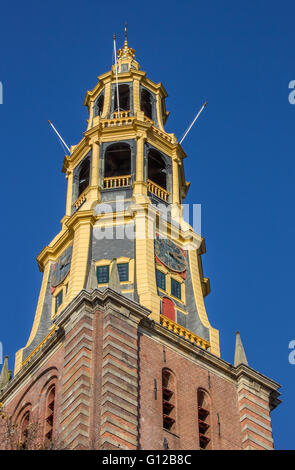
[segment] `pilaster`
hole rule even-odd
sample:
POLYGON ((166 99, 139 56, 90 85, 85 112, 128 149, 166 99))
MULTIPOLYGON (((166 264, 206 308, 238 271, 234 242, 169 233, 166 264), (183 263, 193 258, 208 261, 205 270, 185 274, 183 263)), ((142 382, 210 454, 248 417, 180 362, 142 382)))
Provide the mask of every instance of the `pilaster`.
POLYGON ((89 449, 91 415, 93 411, 93 388, 91 382, 91 378, 93 374, 93 349, 94 345, 93 330, 93 314, 85 307, 73 313, 69 321, 65 326, 64 357, 64 361, 62 377, 62 388, 60 417, 60 424, 62 437, 64 448, 75 450, 76 449, 89 449))
POLYGON ((71 216, 72 202, 73 181, 73 170, 69 170, 69 168, 66 173, 67 183, 67 189, 66 208, 66 216, 69 217, 71 216))
POLYGON ((160 321, 160 299, 157 292, 155 268, 154 243, 154 226, 155 222, 153 213, 144 209, 139 209, 135 214, 136 237, 136 277, 137 289, 139 297, 139 302, 144 306, 152 311, 151 316, 155 321, 160 321))
POLYGON ((105 82, 105 92, 104 103, 103 112, 101 118, 104 119, 108 117, 111 101, 111 77, 109 77, 105 82))
POLYGON ((274 450, 273 440, 270 414, 271 408, 272 390, 268 384, 264 384, 256 379, 255 375, 255 371, 253 371, 245 365, 242 365, 237 368, 238 374, 237 382, 238 400, 240 415, 242 446, 244 450, 274 450))
POLYGON ((212 328, 209 322, 205 307, 203 293, 202 291, 201 278, 197 256, 197 250, 188 250, 189 257, 190 269, 192 280, 194 295, 197 308, 199 316, 202 322, 205 327, 209 328, 210 336, 210 351, 214 354, 220 357, 219 333, 217 329, 212 328))
POLYGON ((105 309, 103 323, 103 348, 102 359, 101 422, 100 436, 101 440, 101 448, 106 449, 132 449, 134 450, 138 448, 138 408, 139 404, 138 385, 139 380, 138 361, 138 323, 140 319, 136 316, 132 317, 128 308, 116 306, 110 303, 105 309))
POLYGON ((88 262, 90 239, 93 226, 93 219, 92 214, 87 214, 82 212, 77 214, 75 220, 72 221, 72 225, 74 232, 73 250, 70 273, 68 301, 70 301, 84 288, 86 277, 88 262))

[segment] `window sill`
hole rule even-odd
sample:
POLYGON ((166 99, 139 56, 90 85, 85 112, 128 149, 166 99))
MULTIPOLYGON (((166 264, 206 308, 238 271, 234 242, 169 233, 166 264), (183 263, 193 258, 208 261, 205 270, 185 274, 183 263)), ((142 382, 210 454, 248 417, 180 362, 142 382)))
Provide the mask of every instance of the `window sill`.
POLYGON ((180 436, 177 434, 171 431, 166 429, 167 428, 163 428, 163 432, 164 431, 173 436, 179 439, 180 439, 180 436))

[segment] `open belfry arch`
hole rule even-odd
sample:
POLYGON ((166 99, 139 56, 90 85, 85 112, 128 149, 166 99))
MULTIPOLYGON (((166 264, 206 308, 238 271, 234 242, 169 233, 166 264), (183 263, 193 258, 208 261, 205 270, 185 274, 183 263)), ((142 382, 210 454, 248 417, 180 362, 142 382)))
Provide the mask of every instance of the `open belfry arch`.
POLYGON ((165 105, 167 94, 163 85, 154 83, 140 68, 126 35, 124 45, 117 53, 118 59, 110 71, 99 76, 97 85, 87 93, 84 102, 89 112, 87 128, 81 141, 65 156, 62 169, 67 179, 66 207, 59 234, 42 250, 37 259, 43 278, 33 325, 27 344, 16 353, 14 378, 9 377, 7 360, 3 367, 0 383, 0 399, 6 413, 10 412, 20 423, 27 423, 34 410, 36 419, 44 421, 44 442, 59 440, 65 448, 78 449, 163 449, 235 449, 274 448, 269 413, 278 403, 278 384, 250 368, 247 363, 241 341, 237 335, 237 350, 234 367, 220 358, 219 332, 209 322, 203 298, 210 292, 210 283, 203 273, 201 257, 205 250, 205 239, 183 220, 182 205, 190 184, 185 180, 183 161, 186 155, 174 134, 167 133, 164 127, 169 114, 165 105))

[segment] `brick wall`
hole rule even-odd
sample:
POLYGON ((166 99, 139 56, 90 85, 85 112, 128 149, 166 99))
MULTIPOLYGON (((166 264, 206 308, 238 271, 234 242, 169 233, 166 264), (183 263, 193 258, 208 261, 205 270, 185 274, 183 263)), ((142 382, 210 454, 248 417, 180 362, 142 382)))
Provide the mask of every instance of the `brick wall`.
POLYGON ((102 448, 107 449, 119 448, 126 449, 136 449, 138 446, 138 434, 137 430, 138 416, 138 371, 137 322, 129 319, 127 310, 121 311, 111 306, 107 308, 104 315, 103 330, 102 377, 101 400, 101 429, 100 431, 102 448))
MULTIPOLYGON (((53 430, 55 443, 59 445, 61 441, 61 437, 58 424, 60 419, 60 406, 62 394, 61 395, 62 387, 61 372, 63 367, 64 359, 63 349, 62 346, 35 370, 30 370, 28 363, 23 379, 8 396, 4 403, 4 410, 7 416, 11 417, 14 423, 20 423, 23 413, 29 408, 31 416, 31 422, 35 423, 37 432, 36 438, 36 442, 43 443, 44 439, 45 412, 47 393, 50 386, 55 384, 56 388, 55 413, 54 426, 53 430)), ((3 440, 0 444, 0 449, 6 448, 3 440)))
POLYGON ((59 330, 32 357, 0 394, 0 401, 4 402, 6 412, 17 421, 26 407, 30 408, 33 418, 40 421, 42 434, 45 420, 46 393, 50 384, 56 383, 56 396, 54 426, 54 438, 63 448, 76 449, 163 449, 164 437, 170 449, 199 449, 198 390, 205 392, 207 406, 210 412, 208 420, 210 426, 206 434, 211 439, 206 449, 273 449, 270 415, 271 394, 275 394, 276 405, 278 385, 274 382, 246 366, 235 367, 196 346, 148 318, 149 311, 129 299, 109 290, 102 293, 96 290, 91 293, 82 291, 57 319, 59 330), (169 430, 163 428, 162 373, 163 367, 173 374, 175 426, 169 430))
POLYGON ((142 333, 140 340, 140 360, 139 364, 140 372, 140 448, 145 449, 163 449, 163 441, 165 436, 170 449, 199 449, 198 421, 197 410, 197 389, 201 388, 207 391, 211 399, 211 437, 213 449, 242 449, 239 408, 237 391, 234 383, 219 376, 207 370, 174 350, 166 347, 164 353, 163 345, 142 333), (162 412, 162 368, 168 368, 175 374, 176 382, 176 430, 172 433, 163 429, 162 412), (154 385, 154 379, 156 379, 158 392, 155 400, 154 385), (219 416, 220 428, 220 435, 219 430, 217 412, 219 416))
POLYGON ((250 450, 273 450, 273 442, 270 412, 270 399, 269 392, 257 383, 242 375, 239 379, 238 384, 238 389, 240 416, 243 449, 250 450))

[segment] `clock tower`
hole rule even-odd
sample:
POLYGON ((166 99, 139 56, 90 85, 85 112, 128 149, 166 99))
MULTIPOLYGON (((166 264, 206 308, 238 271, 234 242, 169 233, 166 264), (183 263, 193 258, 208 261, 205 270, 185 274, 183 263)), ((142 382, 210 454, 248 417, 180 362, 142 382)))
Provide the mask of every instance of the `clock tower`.
POLYGON ((30 337, 25 347, 18 352, 16 358, 15 373, 19 370, 38 345, 41 338, 51 333, 55 328, 55 320, 59 314, 86 285, 92 274, 98 278, 96 288, 103 292, 109 285, 112 259, 116 260, 121 294, 151 310, 150 317, 158 323, 169 322, 169 328, 176 329, 182 326, 184 333, 195 334, 195 340, 215 355, 220 356, 218 331, 209 324, 203 299, 210 291, 209 281, 203 274, 201 256, 205 251, 205 241, 181 216, 182 204, 189 186, 184 174, 183 161, 186 155, 175 136, 165 132, 164 125, 168 116, 165 105, 166 92, 162 84, 157 84, 150 80, 140 68, 135 56, 126 39, 123 48, 118 51, 118 82, 116 83, 115 65, 110 72, 101 75, 93 90, 87 92, 84 103, 89 109, 88 126, 83 138, 64 159, 63 167, 67 180, 67 201, 61 231, 36 259, 43 274, 43 280, 35 318, 30 337))
POLYGON ((62 169, 67 179, 67 193, 65 214, 61 222, 61 230, 36 258, 43 278, 31 334, 26 345, 16 353, 14 378, 5 384, 0 398, 21 428, 34 414, 41 422, 45 442, 52 442, 58 437, 66 448, 91 448, 160 449, 166 446, 172 449, 207 448, 273 448, 269 412, 278 402, 277 384, 249 368, 239 339, 236 363, 233 367, 220 358, 219 333, 208 321, 204 300, 210 291, 210 283, 203 273, 201 256, 205 251, 205 240, 183 217, 183 203, 190 184, 185 178, 183 161, 186 155, 174 134, 167 133, 164 127, 169 114, 165 105, 167 94, 163 84, 151 81, 140 67, 125 36, 124 46, 118 51, 118 61, 110 71, 99 76, 97 85, 86 94, 84 103, 89 111, 88 124, 81 141, 71 147, 69 155, 65 156, 62 169), (260 405, 264 410, 257 423, 260 405), (242 412, 244 403, 249 417, 242 412))

